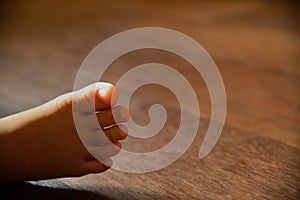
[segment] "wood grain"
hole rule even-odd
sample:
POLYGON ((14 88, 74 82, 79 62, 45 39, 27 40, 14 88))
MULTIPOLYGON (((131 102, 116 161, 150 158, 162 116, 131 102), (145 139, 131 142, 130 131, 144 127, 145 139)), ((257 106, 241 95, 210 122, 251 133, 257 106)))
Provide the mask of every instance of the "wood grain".
MULTIPOLYGON (((149 50, 129 53, 113 63, 102 80, 114 82, 129 69, 139 64, 151 62, 160 62, 173 67, 185 75, 195 89, 201 91, 197 95, 201 109, 201 124, 197 138, 187 152, 178 160, 171 165, 159 171, 143 174, 130 174, 111 170, 102 174, 90 175, 79 178, 68 178, 7 185, 1 187, 1 199, 143 199, 299 199, 300 195, 300 131, 299 127, 300 115, 300 98, 299 27, 296 2, 266 1, 136 1, 125 2, 121 1, 110 2, 106 1, 67 1, 63 2, 45 1, 17 1, 9 3, 1 3, 0 60, 0 77, 1 83, 0 116, 5 116, 40 104, 72 89, 75 76, 81 63, 90 50, 107 37, 127 29, 146 26, 160 26, 180 31, 192 37, 205 47, 215 61, 223 77, 228 99, 228 108, 225 127, 218 143, 212 153, 202 161, 197 158, 198 151, 209 122, 211 105, 207 89, 201 77, 196 77, 191 65, 174 55, 159 51, 149 50)), ((134 151, 145 151, 165 145, 174 135, 177 129, 180 112, 174 96, 162 87, 151 86, 140 89, 135 95, 131 105, 135 110, 133 117, 142 124, 147 122, 146 112, 150 105, 159 102, 166 106, 169 116, 166 126, 159 135, 145 141, 130 139, 123 144, 126 149, 134 151)))

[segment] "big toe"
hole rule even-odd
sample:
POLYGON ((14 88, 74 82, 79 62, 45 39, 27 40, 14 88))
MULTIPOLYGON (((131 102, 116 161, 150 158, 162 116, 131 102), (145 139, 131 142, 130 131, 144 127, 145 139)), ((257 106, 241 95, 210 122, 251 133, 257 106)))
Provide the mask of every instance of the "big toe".
POLYGON ((99 82, 92 84, 81 89, 75 92, 74 91, 73 99, 73 103, 75 103, 76 108, 77 108, 81 111, 98 111, 105 110, 110 108, 117 103, 118 98, 118 94, 116 88, 112 84, 105 82, 99 82))
POLYGON ((95 95, 95 106, 96 110, 104 110, 109 108, 116 104, 118 99, 118 93, 114 85, 111 84, 106 82, 101 82, 97 84, 97 87, 99 87, 95 95))

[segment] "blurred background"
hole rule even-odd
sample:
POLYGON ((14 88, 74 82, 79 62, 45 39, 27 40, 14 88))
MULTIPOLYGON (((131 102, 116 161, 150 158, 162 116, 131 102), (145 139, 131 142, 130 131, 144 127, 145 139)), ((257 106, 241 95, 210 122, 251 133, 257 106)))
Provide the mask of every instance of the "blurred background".
MULTIPOLYGON (((223 78, 227 95, 227 109, 226 126, 242 132, 242 139, 252 136, 266 138, 271 147, 273 142, 287 145, 287 149, 294 148, 283 155, 292 155, 292 166, 298 169, 293 173, 299 175, 299 156, 296 156, 300 146, 300 92, 300 53, 299 4, 295 1, 204 1, 190 0, 186 1, 172 0, 95 1, 91 0, 83 1, 76 0, 56 1, 47 0, 35 1, 31 0, 23 1, 1 1, 0 6, 0 118, 5 116, 31 108, 72 90, 75 75, 83 60, 94 47, 110 36, 129 29, 149 26, 170 28, 181 32, 195 39, 207 50, 216 63, 223 78)), ((207 89, 201 77, 197 77, 189 63, 172 54, 156 50, 143 50, 126 54, 114 62, 102 80, 115 83, 120 76, 135 65, 151 62, 160 62, 173 67, 186 76, 194 88, 202 92, 198 94, 201 110, 201 116, 205 121, 210 119, 210 101, 207 89)), ((146 121, 144 112, 160 97, 168 97, 161 100, 167 107, 173 108, 169 114, 173 119, 168 123, 175 124, 169 131, 175 130, 178 119, 177 101, 169 101, 172 95, 166 89, 152 86, 152 92, 138 91, 131 104, 139 111, 132 114, 140 124, 146 121)), ((291 189, 296 197, 300 185, 295 181, 294 186, 286 185, 287 190, 291 189)), ((257 143, 249 142, 249 152, 255 151, 257 143)), ((213 188, 229 195, 231 191, 225 188, 213 188)), ((274 182, 275 185, 278 180, 267 177, 265 183, 274 182)), ((244 162, 244 167, 250 165, 256 166, 254 161, 244 162)), ((231 145, 232 140, 226 140, 226 131, 224 131, 223 139, 231 145)), ((207 179, 203 178, 203 184, 211 190, 210 183, 204 184, 207 179)), ((254 188, 261 189, 255 182, 250 183, 254 188)), ((265 168, 275 172, 271 165, 265 168)), ((221 144, 216 152, 223 151, 221 144)), ((242 190, 238 182, 236 188, 242 190)), ((241 155, 241 160, 248 156, 241 155)), ((195 186, 195 192, 199 191, 195 186)))
MULTIPOLYGON (((139 1, 43 1, 1 1, 0 62, 1 97, 0 104, 0 116, 6 116, 36 106, 72 89, 74 78, 78 68, 86 56, 98 43, 111 36, 125 30, 138 27, 151 26, 165 27, 185 33, 199 42, 210 54, 219 68, 224 80, 228 98, 228 106, 227 123, 235 127, 262 133, 274 139, 282 139, 291 144, 296 145, 299 141, 299 137, 295 137, 299 131, 298 125, 300 108, 299 97, 300 68, 298 60, 299 56, 299 16, 297 12, 298 4, 294 1, 228 1, 149 1, 145 0, 139 1)), ((179 69, 184 69, 187 64, 175 56, 162 52, 141 51, 131 54, 114 64, 119 66, 106 75, 106 81, 113 82, 131 66, 152 61, 165 63, 179 69)), ((193 70, 186 70, 185 74, 193 84, 204 92, 198 96, 203 116, 210 114, 210 102, 205 85, 201 79, 193 77, 193 70)))

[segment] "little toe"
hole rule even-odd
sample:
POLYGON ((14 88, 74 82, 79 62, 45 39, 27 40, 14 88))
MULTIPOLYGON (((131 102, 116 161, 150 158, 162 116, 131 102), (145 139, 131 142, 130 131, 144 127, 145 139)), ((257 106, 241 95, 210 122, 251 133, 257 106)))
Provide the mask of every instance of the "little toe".
POLYGON ((85 163, 84 162, 84 167, 87 172, 88 170, 88 173, 100 173, 105 171, 111 167, 112 165, 112 161, 111 159, 107 159, 103 161, 101 161, 101 162, 95 159, 91 160, 90 160, 85 163))
POLYGON ((116 142, 112 143, 98 146, 90 147, 89 150, 95 158, 100 159, 104 159, 109 158, 117 154, 121 151, 121 148, 122 146, 120 142, 116 142))

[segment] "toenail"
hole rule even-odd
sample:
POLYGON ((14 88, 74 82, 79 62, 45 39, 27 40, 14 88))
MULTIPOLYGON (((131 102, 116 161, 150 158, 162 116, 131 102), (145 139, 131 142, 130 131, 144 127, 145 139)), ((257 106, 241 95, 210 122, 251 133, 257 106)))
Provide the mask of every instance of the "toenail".
POLYGON ((119 133, 122 138, 124 138, 126 135, 126 133, 125 133, 121 130, 120 129, 119 133))
POLYGON ((128 133, 128 129, 127 126, 122 125, 118 127, 123 131, 121 132, 128 133))
POLYGON ((128 116, 128 113, 126 109, 121 109, 120 111, 120 115, 123 120, 127 120, 128 116))
POLYGON ((99 93, 101 97, 106 97, 107 94, 110 88, 106 87, 101 88, 98 92, 99 93))

